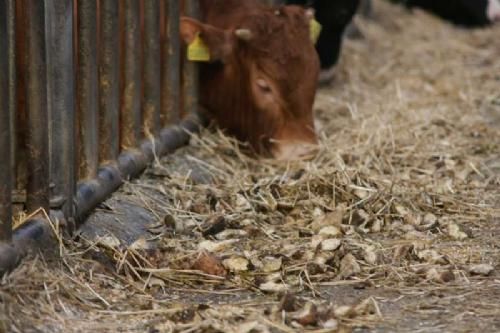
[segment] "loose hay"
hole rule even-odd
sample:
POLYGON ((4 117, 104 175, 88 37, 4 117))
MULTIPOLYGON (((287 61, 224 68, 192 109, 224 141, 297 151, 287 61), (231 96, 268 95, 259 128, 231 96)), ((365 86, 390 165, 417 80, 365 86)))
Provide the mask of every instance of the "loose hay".
POLYGON ((358 327, 384 327, 390 331, 449 330, 466 328, 473 313, 472 327, 500 328, 499 236, 500 202, 500 135, 499 131, 500 97, 499 27, 465 32, 419 12, 412 16, 399 8, 377 1, 379 22, 360 22, 366 40, 347 43, 335 85, 319 92, 316 107, 321 133, 321 151, 313 161, 284 165, 243 155, 234 141, 220 132, 205 131, 185 148, 153 165, 140 180, 129 183, 101 209, 114 210, 114 200, 129 200, 149 210, 158 219, 145 236, 130 244, 111 236, 61 241, 61 257, 54 258, 33 257, 2 281, 0 290, 3 331, 16 332, 132 332, 346 332, 358 327))

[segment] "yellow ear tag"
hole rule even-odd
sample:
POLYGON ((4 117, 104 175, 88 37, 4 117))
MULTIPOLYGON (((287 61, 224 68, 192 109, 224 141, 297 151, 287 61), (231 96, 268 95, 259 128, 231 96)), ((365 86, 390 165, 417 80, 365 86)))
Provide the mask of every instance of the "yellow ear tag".
POLYGON ((310 22, 310 33, 311 39, 314 44, 316 44, 322 29, 322 27, 320 23, 313 18, 310 22))
POLYGON ((206 45, 199 35, 197 35, 193 41, 188 45, 187 54, 187 56, 188 60, 196 62, 206 62, 210 61, 210 54, 208 46, 206 45))

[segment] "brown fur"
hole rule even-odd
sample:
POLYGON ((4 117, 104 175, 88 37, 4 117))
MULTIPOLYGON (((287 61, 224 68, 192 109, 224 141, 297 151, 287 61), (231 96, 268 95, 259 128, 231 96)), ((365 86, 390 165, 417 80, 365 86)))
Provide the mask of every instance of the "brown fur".
POLYGON ((205 25, 200 34, 218 61, 208 64, 201 64, 201 105, 208 109, 220 125, 241 140, 248 141, 258 153, 277 155, 282 143, 315 143, 312 107, 316 86, 319 64, 314 48, 309 36, 309 23, 305 10, 294 6, 268 7, 255 0, 200 0, 205 25), (260 77, 265 77, 273 89, 273 100, 269 107, 260 105, 254 82, 260 77), (253 37, 250 41, 239 40, 234 34, 234 29, 250 29, 253 37), (277 140, 281 143, 272 143, 277 140))

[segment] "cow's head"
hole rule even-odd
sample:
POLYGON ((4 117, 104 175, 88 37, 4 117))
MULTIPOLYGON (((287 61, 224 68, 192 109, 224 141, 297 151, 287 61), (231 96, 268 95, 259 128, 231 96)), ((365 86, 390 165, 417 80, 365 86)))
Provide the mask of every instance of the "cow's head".
POLYGON ((249 142, 258 153, 267 154, 279 159, 297 159, 313 150, 317 142, 314 127, 312 110, 319 70, 319 61, 310 37, 310 28, 312 13, 296 6, 282 6, 274 8, 264 7, 248 13, 240 13, 235 17, 221 16, 219 24, 206 24, 190 18, 181 18, 181 36, 186 44, 190 44, 199 35, 210 51, 210 63, 203 63, 201 75, 201 102, 213 114, 220 125, 242 140, 249 142))

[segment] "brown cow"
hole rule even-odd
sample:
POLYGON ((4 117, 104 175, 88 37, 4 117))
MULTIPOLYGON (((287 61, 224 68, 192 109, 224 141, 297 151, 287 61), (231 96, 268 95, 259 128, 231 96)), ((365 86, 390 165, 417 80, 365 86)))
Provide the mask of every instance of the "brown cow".
POLYGON ((243 141, 248 141, 253 149, 260 154, 286 160, 301 158, 311 152, 317 143, 314 127, 312 109, 319 72, 319 61, 313 43, 310 38, 310 24, 312 13, 297 6, 285 6, 273 7, 264 5, 256 0, 200 0, 201 9, 204 16, 202 22, 186 17, 181 18, 181 37, 186 44, 190 44, 199 36, 209 49, 210 61, 201 64, 200 74, 201 86, 200 104, 208 110, 220 126, 243 141))

